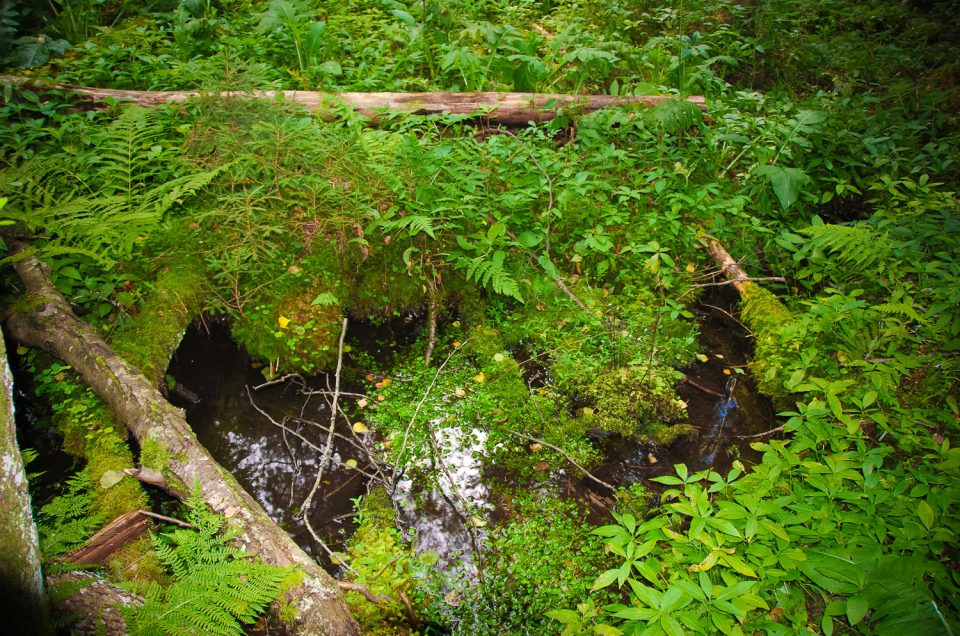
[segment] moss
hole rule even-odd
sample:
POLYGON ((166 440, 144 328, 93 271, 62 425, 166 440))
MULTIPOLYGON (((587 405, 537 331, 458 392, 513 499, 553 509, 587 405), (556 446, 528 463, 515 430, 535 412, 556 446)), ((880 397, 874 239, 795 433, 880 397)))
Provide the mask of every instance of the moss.
POLYGON ((686 418, 684 407, 675 394, 671 385, 654 372, 648 373, 642 368, 625 367, 601 372, 580 387, 579 396, 584 405, 577 413, 592 428, 597 428, 624 436, 635 436, 652 440, 659 436, 669 437, 668 430, 686 418))
POLYGON ((688 423, 682 423, 669 426, 661 425, 655 425, 650 428, 648 435, 650 440, 656 445, 660 447, 669 447, 681 438, 691 436, 697 432, 697 428, 688 423))
POLYGON ((159 382, 172 354, 179 344, 184 330, 196 314, 203 302, 204 278, 202 265, 191 257, 183 257, 162 271, 154 285, 153 293, 140 304, 136 317, 121 324, 111 340, 112 348, 127 361, 135 366, 154 383, 159 382))
POLYGON ((782 328, 792 322, 793 317, 789 310, 781 303, 773 293, 751 282, 747 282, 742 294, 741 307, 741 316, 744 322, 756 335, 754 356, 749 365, 750 370, 761 392, 772 397, 781 397, 786 394, 783 384, 781 371, 786 362, 780 336, 782 328))
POLYGON ((378 247, 365 259, 354 259, 356 263, 346 262, 344 274, 350 277, 351 283, 346 305, 347 309, 351 315, 365 319, 390 318, 421 310, 426 304, 426 292, 421 279, 408 273, 403 263, 402 255, 403 249, 392 244, 378 247))
POLYGON ((154 582, 162 585, 170 582, 163 565, 160 562, 152 548, 151 541, 149 535, 145 535, 140 538, 127 544, 113 554, 107 562, 107 569, 113 579, 141 583, 154 582))
POLYGON ((87 440, 85 455, 93 483, 96 500, 96 509, 111 520, 130 511, 148 506, 148 499, 141 485, 136 479, 125 477, 111 487, 105 489, 100 486, 100 480, 105 472, 112 470, 120 471, 133 467, 133 455, 115 429, 116 425, 108 411, 104 408, 102 414, 102 427, 91 432, 87 440))
POLYGON ((162 472, 166 469, 168 461, 171 459, 172 455, 165 446, 153 439, 147 439, 141 444, 140 463, 144 466, 162 472))
POLYGON ((310 372, 330 367, 336 360, 342 317, 340 296, 344 295, 339 285, 327 275, 308 275, 291 289, 282 293, 278 290, 265 290, 255 308, 232 325, 232 337, 253 356, 270 363, 272 373, 281 369, 291 372, 310 372))
POLYGON ((350 591, 346 593, 346 600, 351 613, 359 624, 364 634, 389 635, 409 634, 406 606, 400 600, 402 594, 416 602, 416 587, 412 570, 414 566, 415 555, 401 540, 399 533, 395 528, 396 518, 389 496, 383 488, 377 488, 364 498, 359 507, 361 524, 349 541, 348 553, 351 565, 358 574, 357 582, 367 586, 374 595, 389 597, 390 601, 377 604, 371 603, 358 592, 350 591))

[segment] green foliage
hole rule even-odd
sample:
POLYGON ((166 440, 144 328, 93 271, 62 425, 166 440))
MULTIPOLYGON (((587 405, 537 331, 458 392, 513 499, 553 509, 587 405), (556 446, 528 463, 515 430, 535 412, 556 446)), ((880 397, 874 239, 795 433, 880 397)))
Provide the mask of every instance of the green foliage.
POLYGON ((590 585, 608 561, 599 542, 589 534, 590 526, 584 522, 584 513, 576 503, 547 496, 520 495, 513 502, 510 521, 491 534, 485 557, 483 582, 470 590, 457 614, 459 632, 483 634, 504 633, 546 633, 552 631, 552 622, 545 615, 551 608, 577 601, 587 593, 590 585))
POLYGON ((50 561, 84 542, 106 521, 105 515, 96 510, 92 479, 88 470, 82 470, 64 481, 64 492, 40 507, 37 519, 41 551, 45 561, 50 561))
POLYGON ((208 510, 198 487, 186 502, 185 520, 192 525, 192 529, 177 528, 154 536, 154 549, 160 561, 171 573, 174 581, 166 588, 152 582, 134 589, 145 597, 144 605, 121 608, 128 626, 135 634, 178 634, 187 631, 211 634, 244 634, 242 625, 255 622, 266 607, 280 595, 283 583, 293 569, 266 565, 252 560, 243 552, 228 545, 230 534, 224 534, 225 519, 208 510))
POLYGON ((200 172, 174 177, 167 162, 171 161, 170 151, 158 144, 162 129, 159 117, 153 111, 137 108, 128 108, 102 132, 94 151, 79 161, 54 162, 47 160, 31 161, 2 176, 2 189, 13 194, 12 205, 3 211, 5 217, 22 224, 30 231, 48 233, 48 254, 73 253, 88 257, 110 267, 117 258, 129 257, 145 235, 158 229, 169 210, 210 183, 219 171, 200 172), (76 171, 84 171, 85 179, 78 183, 70 181, 76 171))
POLYGON ((406 539, 396 527, 396 518, 388 495, 384 489, 375 489, 356 503, 359 526, 350 538, 348 551, 349 563, 355 575, 356 582, 366 587, 381 602, 373 604, 358 591, 348 591, 346 598, 352 614, 357 620, 365 634, 407 634, 409 615, 401 596, 406 596, 413 604, 414 612, 421 620, 433 614, 426 596, 423 578, 432 576, 428 569, 431 559, 429 554, 418 556, 411 550, 406 539))

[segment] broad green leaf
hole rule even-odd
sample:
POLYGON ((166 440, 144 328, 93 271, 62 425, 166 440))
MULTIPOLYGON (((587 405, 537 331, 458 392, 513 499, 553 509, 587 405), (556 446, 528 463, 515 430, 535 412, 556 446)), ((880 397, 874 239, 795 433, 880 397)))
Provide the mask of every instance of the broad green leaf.
POLYGON ((613 614, 615 617, 627 620, 642 621, 647 621, 657 617, 657 612, 649 608, 629 607, 613 614))
POLYGON ((847 598, 846 609, 846 613, 847 619, 850 625, 855 625, 863 620, 870 608, 870 605, 866 597, 862 595, 858 595, 847 598))
POLYGON ((524 247, 529 248, 535 247, 537 245, 542 241, 541 237, 529 231, 523 231, 517 237, 517 242, 524 247))
POLYGON ((580 616, 577 612, 567 609, 560 609, 556 610, 551 610, 544 613, 547 617, 552 618, 562 623, 567 624, 575 623, 580 621, 580 616))
POLYGON ((918 506, 917 513, 922 523, 928 530, 933 527, 935 520, 935 513, 932 507, 925 501, 921 501, 918 506))
POLYGON ((608 586, 612 583, 617 580, 619 573, 619 569, 612 569, 604 572, 597 578, 590 591, 595 591, 608 586))
POLYGON ((120 482, 125 475, 124 471, 118 470, 107 470, 102 475, 100 481, 100 486, 104 489, 108 489, 120 482))
POLYGON ((801 190, 810 180, 809 176, 802 170, 795 168, 785 168, 778 166, 762 166, 755 171, 767 179, 784 210, 793 205, 797 200, 801 190))
POLYGON ((660 621, 660 626, 668 636, 685 636, 685 632, 678 620, 670 616, 663 616, 660 621))

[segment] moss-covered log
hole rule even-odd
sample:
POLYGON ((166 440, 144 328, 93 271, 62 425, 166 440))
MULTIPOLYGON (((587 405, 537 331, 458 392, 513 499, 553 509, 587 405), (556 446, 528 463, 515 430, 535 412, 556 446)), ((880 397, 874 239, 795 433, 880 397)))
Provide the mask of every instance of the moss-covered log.
POLYGON ((12 376, 8 365, 2 335, 0 334, 0 424, 0 597, 9 607, 4 616, 4 628, 10 633, 31 633, 41 635, 53 633, 43 588, 37 532, 33 519, 25 469, 16 439, 13 403, 12 376))
POLYGON ((126 425, 142 446, 158 448, 166 458, 166 469, 184 485, 198 485, 208 505, 215 511, 226 516, 238 533, 235 541, 238 546, 274 565, 296 567, 302 575, 301 582, 287 592, 285 614, 291 618, 293 630, 299 634, 356 634, 358 629, 347 609, 337 583, 280 528, 267 515, 260 505, 245 491, 231 474, 219 465, 199 443, 180 411, 169 404, 150 381, 113 351, 90 326, 76 318, 65 300, 52 285, 49 268, 31 256, 16 263, 15 267, 27 289, 25 302, 20 303, 21 309, 7 317, 7 326, 13 336, 25 344, 41 347, 70 364, 126 425))
POLYGON ((773 293, 765 289, 753 281, 739 263, 729 253, 721 243, 710 237, 704 237, 704 248, 721 270, 725 277, 737 290, 741 298, 740 309, 743 322, 755 335, 754 356, 749 365, 752 374, 761 392, 772 397, 783 397, 784 390, 780 374, 782 353, 779 341, 781 328, 792 320, 792 315, 773 293))
MULTIPOLYGON (((284 99, 324 115, 334 112, 337 106, 345 105, 376 122, 385 112, 427 115, 450 114, 475 116, 480 120, 491 124, 524 125, 530 121, 542 122, 555 118, 559 108, 590 112, 613 106, 633 104, 654 105, 676 98, 664 95, 646 96, 573 95, 540 93, 482 92, 430 92, 426 93, 358 92, 327 93, 310 91, 278 91, 220 92, 211 96, 215 98, 235 96, 274 100, 282 95, 284 99)), ((0 76, 0 83, 21 85, 40 89, 66 89, 97 103, 110 99, 130 102, 143 106, 154 106, 171 103, 179 103, 204 94, 196 91, 152 91, 122 90, 56 85, 13 76, 0 76)), ((685 100, 705 109, 704 96, 689 96, 685 100)))

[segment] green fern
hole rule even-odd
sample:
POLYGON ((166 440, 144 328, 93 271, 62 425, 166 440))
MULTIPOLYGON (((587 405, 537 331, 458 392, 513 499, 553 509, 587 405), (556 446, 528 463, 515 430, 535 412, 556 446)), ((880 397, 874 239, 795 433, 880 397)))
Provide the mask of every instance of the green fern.
POLYGON ((412 214, 396 219, 383 221, 381 225, 384 230, 388 232, 405 229, 411 237, 421 233, 425 233, 432 239, 436 240, 436 232, 444 227, 442 226, 435 226, 431 218, 423 215, 418 215, 412 214))
POLYGON ((208 172, 190 174, 157 183, 164 173, 166 157, 156 142, 163 130, 156 115, 144 109, 128 108, 104 133, 94 158, 75 166, 45 160, 28 162, 0 178, 0 193, 11 195, 14 205, 4 210, 3 217, 23 224, 29 230, 44 234, 50 240, 44 247, 92 256, 103 265, 112 267, 114 259, 130 255, 136 243, 161 225, 165 214, 174 206, 208 185, 229 164, 208 172))
POLYGON ((518 283, 504 268, 505 253, 500 250, 496 250, 491 257, 484 255, 472 258, 464 258, 456 264, 458 268, 465 269, 467 279, 475 282, 481 286, 502 295, 514 298, 520 302, 524 302, 518 283))
POLYGON ((65 491, 40 508, 37 520, 41 551, 45 560, 49 561, 79 545, 91 536, 105 521, 103 515, 94 512, 94 499, 92 478, 86 468, 66 480, 66 487, 65 491))
POLYGON ((864 274, 865 270, 881 267, 894 249, 893 240, 869 227, 861 225, 852 226, 842 225, 825 224, 809 226, 798 233, 810 237, 814 253, 819 252, 831 256, 830 267, 841 278, 849 278, 864 274))
POLYGON ((652 128, 669 133, 678 133, 702 122, 702 113, 696 105, 685 101, 675 100, 667 100, 651 108, 645 112, 645 118, 652 128))
POLYGON ((174 584, 164 587, 152 582, 136 589, 146 600, 142 606, 123 609, 131 633, 151 636, 171 634, 240 635, 244 633, 242 624, 255 622, 260 614, 279 596, 284 580, 292 570, 249 560, 244 552, 228 545, 231 535, 222 533, 224 519, 207 508, 197 489, 187 501, 188 509, 185 518, 195 529, 178 528, 154 537, 154 550, 159 560, 173 574, 174 584))

